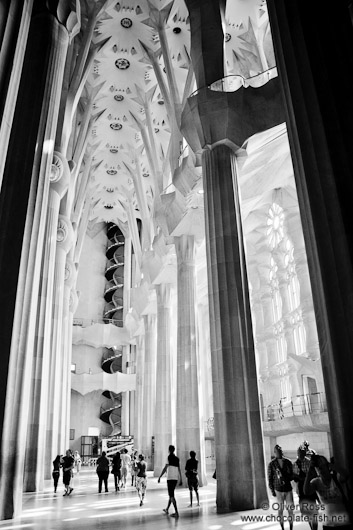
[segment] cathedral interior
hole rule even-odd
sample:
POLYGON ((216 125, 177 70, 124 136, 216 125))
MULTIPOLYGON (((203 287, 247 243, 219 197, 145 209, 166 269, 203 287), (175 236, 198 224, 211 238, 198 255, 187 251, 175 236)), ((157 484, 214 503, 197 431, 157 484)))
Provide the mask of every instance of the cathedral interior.
POLYGON ((152 477, 161 475, 169 444, 174 444, 183 469, 191 449, 199 456, 199 486, 206 486, 217 468, 216 505, 218 514, 257 509, 268 498, 266 467, 278 443, 292 460, 304 439, 319 453, 336 461, 353 477, 353 430, 351 389, 353 380, 353 284, 351 215, 353 195, 353 79, 353 11, 351 2, 338 1, 332 10, 318 5, 312 14, 303 0, 31 0, 0 2, 0 259, 1 347, 0 432, 1 444, 0 519, 8 520, 21 515, 24 495, 42 491, 51 476, 53 459, 70 448, 79 452, 86 467, 105 449, 110 456, 121 446, 144 453, 152 477))

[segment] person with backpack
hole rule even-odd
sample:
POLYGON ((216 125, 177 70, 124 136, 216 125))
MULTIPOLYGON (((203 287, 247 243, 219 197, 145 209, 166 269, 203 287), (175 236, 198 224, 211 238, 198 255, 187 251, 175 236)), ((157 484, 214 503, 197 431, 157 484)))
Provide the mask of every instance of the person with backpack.
POLYGON ((297 454, 298 458, 293 465, 293 479, 297 484, 300 509, 301 513, 308 522, 312 530, 318 530, 318 520, 317 518, 318 514, 317 497, 315 493, 311 494, 304 494, 304 483, 307 475, 310 469, 311 479, 317 475, 313 468, 310 467, 310 456, 307 456, 307 447, 305 442, 298 447, 297 454))
POLYGON ((289 459, 284 457, 282 447, 275 444, 274 451, 275 458, 272 459, 268 466, 268 484, 273 496, 276 497, 278 506, 278 513, 281 529, 284 530, 284 519, 283 515, 284 503, 288 512, 288 518, 290 529, 291 530, 293 529, 293 513, 294 509, 293 494, 291 482, 293 479, 293 468, 292 463, 289 459))

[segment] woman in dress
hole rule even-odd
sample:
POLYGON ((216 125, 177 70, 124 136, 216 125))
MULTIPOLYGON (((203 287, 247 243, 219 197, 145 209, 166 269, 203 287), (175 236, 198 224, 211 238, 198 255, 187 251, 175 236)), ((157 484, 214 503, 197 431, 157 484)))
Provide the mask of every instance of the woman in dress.
POLYGON ((74 459, 72 455, 71 449, 67 449, 65 457, 62 458, 63 476, 63 482, 65 487, 65 491, 64 496, 69 495, 70 495, 73 490, 73 487, 70 487, 70 484, 72 476, 72 471, 74 467, 74 459))

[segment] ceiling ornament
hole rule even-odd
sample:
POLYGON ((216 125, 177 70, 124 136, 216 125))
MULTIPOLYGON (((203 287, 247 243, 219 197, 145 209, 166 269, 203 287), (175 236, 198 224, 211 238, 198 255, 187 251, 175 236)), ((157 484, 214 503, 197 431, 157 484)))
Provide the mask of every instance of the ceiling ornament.
POLYGON ((119 58, 115 61, 115 65, 118 69, 123 70, 125 70, 129 68, 130 66, 130 62, 128 59, 124 58, 119 58))
POLYGON ((127 29, 131 28, 132 24, 132 20, 129 18, 125 17, 121 19, 121 26, 127 29))

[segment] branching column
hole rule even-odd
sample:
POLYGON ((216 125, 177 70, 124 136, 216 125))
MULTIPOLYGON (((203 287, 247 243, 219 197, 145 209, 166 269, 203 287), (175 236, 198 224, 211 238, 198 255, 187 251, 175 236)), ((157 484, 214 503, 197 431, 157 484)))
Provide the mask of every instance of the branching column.
POLYGON ((215 439, 217 474, 217 509, 221 512, 258 508, 267 496, 266 491, 262 434, 249 298, 240 215, 239 199, 237 189, 233 189, 233 178, 236 182, 235 156, 231 149, 223 144, 203 152, 203 176, 206 187, 205 195, 207 256, 209 265, 209 285, 212 365, 214 397, 215 439))
POLYGON ((191 449, 196 452, 200 467, 199 472, 199 481, 201 486, 206 483, 204 451, 204 430, 200 407, 200 397, 199 365, 197 353, 195 284, 195 245, 194 236, 184 235, 174 238, 177 258, 177 301, 178 307, 177 330, 177 391, 176 414, 176 433, 177 453, 181 461, 181 469, 185 469, 185 464, 191 449))
POLYGON ((143 454, 145 455, 149 470, 152 469, 152 437, 154 433, 156 394, 156 370, 157 348, 157 334, 156 330, 157 314, 149 314, 143 316, 145 329, 145 344, 143 370, 142 407, 141 408, 141 443, 140 447, 143 454))
POLYGON ((155 439, 154 470, 154 476, 159 476, 164 466, 168 452, 168 446, 176 441, 174 436, 172 426, 172 371, 170 349, 170 284, 161 284, 156 286, 157 302, 157 355, 156 388, 155 423, 154 435, 155 439))

